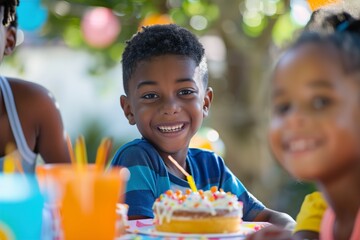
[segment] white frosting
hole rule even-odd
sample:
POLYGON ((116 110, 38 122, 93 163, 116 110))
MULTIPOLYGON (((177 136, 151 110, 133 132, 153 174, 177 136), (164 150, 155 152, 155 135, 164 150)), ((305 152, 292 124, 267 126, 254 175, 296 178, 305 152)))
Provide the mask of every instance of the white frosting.
POLYGON ((211 188, 213 189, 203 192, 197 192, 187 191, 187 193, 183 193, 180 191, 175 192, 175 193, 170 190, 160 196, 155 202, 153 206, 153 210, 155 215, 155 219, 161 224, 163 220, 170 221, 175 211, 198 212, 210 213, 211 215, 215 216, 217 210, 226 210, 230 212, 234 211, 239 212, 242 218, 242 202, 238 201, 237 196, 223 191, 218 191, 216 187, 211 188))

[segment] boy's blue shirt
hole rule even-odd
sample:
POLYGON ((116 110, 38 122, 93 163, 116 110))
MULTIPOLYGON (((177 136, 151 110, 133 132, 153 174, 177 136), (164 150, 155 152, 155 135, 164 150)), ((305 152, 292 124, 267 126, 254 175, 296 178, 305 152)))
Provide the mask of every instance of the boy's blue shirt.
MULTIPOLYGON (((136 139, 120 147, 115 155, 110 166, 122 166, 128 168, 131 175, 125 193, 125 203, 129 205, 129 216, 139 215, 153 218, 152 206, 155 200, 163 193, 170 189, 172 185, 179 185, 180 187, 189 188, 187 181, 179 178, 168 172, 164 163, 161 157, 153 146, 146 139, 136 139)), ((250 193, 246 189, 240 181, 226 166, 223 159, 213 152, 201 149, 195 149, 189 148, 186 160, 198 189, 209 190, 212 186, 216 186, 222 189, 226 192, 230 192, 238 196, 239 201, 242 201, 244 205, 243 214, 244 212, 243 220, 247 221, 251 221, 266 207, 250 193)))

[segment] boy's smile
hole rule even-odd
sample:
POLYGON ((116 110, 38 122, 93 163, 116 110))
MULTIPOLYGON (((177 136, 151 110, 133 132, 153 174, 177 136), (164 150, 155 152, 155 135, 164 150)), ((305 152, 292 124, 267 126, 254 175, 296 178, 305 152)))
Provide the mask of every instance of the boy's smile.
POLYGON ((167 125, 158 126, 158 128, 160 131, 160 132, 168 134, 175 133, 180 131, 184 129, 185 124, 183 123, 179 124, 171 125, 165 126, 167 125))
POLYGON ((354 76, 345 74, 339 61, 339 56, 336 50, 328 46, 321 46, 314 44, 308 44, 292 50, 281 59, 274 74, 271 103, 272 107, 272 114, 269 138, 272 149, 277 159, 293 176, 304 180, 327 179, 336 174, 341 174, 343 168, 351 168, 355 161, 354 156, 360 159, 360 123, 360 109, 359 86, 354 76))
POLYGON ((121 104, 125 114, 131 124, 136 124, 142 136, 152 143, 157 149, 162 157, 166 159, 168 154, 179 154, 180 158, 186 155, 188 146, 191 139, 200 127, 205 116, 207 116, 212 97, 212 89, 206 89, 201 78, 197 67, 195 61, 187 57, 176 55, 161 55, 138 63, 129 83, 129 95, 121 97, 121 104))

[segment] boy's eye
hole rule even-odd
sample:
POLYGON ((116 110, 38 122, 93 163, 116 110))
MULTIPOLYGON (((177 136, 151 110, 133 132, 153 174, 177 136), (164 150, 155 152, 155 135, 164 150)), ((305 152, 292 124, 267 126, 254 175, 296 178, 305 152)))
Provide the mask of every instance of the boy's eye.
POLYGON ((326 107, 331 104, 331 100, 329 98, 323 97, 316 97, 312 100, 311 104, 314 109, 319 110, 320 110, 326 107))
POLYGON ((158 98, 158 95, 154 93, 148 93, 150 94, 146 94, 142 96, 142 98, 147 99, 153 99, 158 98))
POLYGON ((195 91, 188 89, 183 90, 179 91, 179 95, 189 95, 195 92, 195 91))
POLYGON ((283 115, 287 113, 290 109, 291 108, 291 104, 289 103, 282 103, 280 104, 276 104, 274 107, 274 113, 278 115, 283 115))

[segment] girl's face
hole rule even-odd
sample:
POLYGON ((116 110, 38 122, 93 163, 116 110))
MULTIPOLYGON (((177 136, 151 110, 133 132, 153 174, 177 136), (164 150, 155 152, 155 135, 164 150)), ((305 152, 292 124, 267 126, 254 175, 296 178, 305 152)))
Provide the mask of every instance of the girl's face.
POLYGON ((139 62, 133 75, 129 83, 129 92, 128 96, 122 96, 121 100, 121 104, 125 114, 128 117, 130 124, 136 124, 142 136, 151 142, 157 149, 163 158, 170 154, 175 154, 180 152, 187 153, 187 149, 190 141, 201 125, 204 117, 207 116, 212 98, 212 89, 205 89, 196 62, 188 57, 173 55, 165 55, 154 57, 147 61, 139 62))
POLYGON ((270 145, 276 158, 285 169, 296 178, 304 180, 322 180, 331 179, 354 166, 360 157, 360 94, 358 80, 354 75, 345 75, 336 50, 329 46, 322 46, 314 44, 306 44, 290 51, 281 59, 275 71, 271 93, 272 114, 269 135, 270 145))

